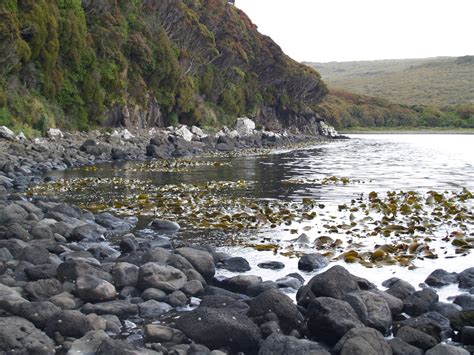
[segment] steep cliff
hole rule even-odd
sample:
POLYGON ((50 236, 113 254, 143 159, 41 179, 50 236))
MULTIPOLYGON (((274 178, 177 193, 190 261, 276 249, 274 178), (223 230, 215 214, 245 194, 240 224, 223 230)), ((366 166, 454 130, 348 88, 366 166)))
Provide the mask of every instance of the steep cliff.
POLYGON ((148 127, 180 123, 214 126, 231 123, 236 116, 249 115, 260 124, 272 128, 311 128, 318 119, 314 111, 327 90, 316 71, 292 60, 269 38, 259 33, 256 27, 242 11, 222 0, 0 0, 0 124, 23 127, 28 126, 40 131, 49 126, 84 129, 100 125, 148 127))

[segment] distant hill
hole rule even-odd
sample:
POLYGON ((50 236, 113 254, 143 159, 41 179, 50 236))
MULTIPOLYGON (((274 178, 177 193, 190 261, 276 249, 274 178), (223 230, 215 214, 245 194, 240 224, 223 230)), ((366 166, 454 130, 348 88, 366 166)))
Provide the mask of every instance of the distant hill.
POLYGON ((387 60, 319 63, 304 63, 318 70, 324 80, 328 85, 330 89, 343 90, 359 94, 383 98, 400 104, 417 105, 431 105, 436 106, 474 104, 474 56, 465 56, 463 57, 442 57, 422 59, 387 60))

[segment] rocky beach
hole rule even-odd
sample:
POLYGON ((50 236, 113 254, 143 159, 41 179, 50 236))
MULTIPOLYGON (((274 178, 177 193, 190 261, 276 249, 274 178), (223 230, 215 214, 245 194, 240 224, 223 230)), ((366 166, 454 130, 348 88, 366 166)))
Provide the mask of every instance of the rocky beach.
MULTIPOLYGON (((196 127, 173 128, 139 132, 123 130, 72 134, 50 129, 49 137, 31 141, 3 130, 0 142, 0 350, 6 354, 279 354, 472 354, 474 341, 474 268, 467 263, 464 272, 450 273, 440 269, 430 273, 423 285, 412 285, 400 278, 387 278, 381 290, 369 280, 354 276, 342 266, 332 266, 327 258, 318 253, 302 256, 297 265, 301 272, 313 274, 308 282, 296 272, 274 281, 263 280, 254 269, 252 274, 240 274, 250 269, 245 259, 220 252, 211 246, 190 244, 175 245, 171 234, 181 227, 174 221, 156 217, 147 227, 163 237, 151 238, 136 232, 137 217, 121 218, 106 212, 92 213, 66 203, 58 196, 47 198, 26 193, 29 187, 43 181, 45 172, 83 166, 91 166, 112 161, 162 159, 169 159, 209 152, 229 152, 288 147, 313 141, 338 138, 337 132, 324 125, 319 126, 320 135, 312 137, 255 130, 252 120, 239 119, 235 129, 225 129, 215 134, 206 133, 196 127), (461 292, 452 295, 451 302, 440 302, 436 288, 457 283, 461 292), (215 276, 221 267, 235 273, 229 277, 215 276), (296 303, 289 295, 296 293, 296 303)), ((279 261, 258 266, 269 270, 281 268, 279 261)))

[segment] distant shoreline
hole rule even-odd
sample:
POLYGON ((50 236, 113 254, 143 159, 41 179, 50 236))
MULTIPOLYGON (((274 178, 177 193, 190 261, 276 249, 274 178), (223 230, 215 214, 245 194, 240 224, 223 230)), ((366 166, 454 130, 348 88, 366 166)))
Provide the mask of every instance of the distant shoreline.
POLYGON ((474 134, 474 128, 452 128, 440 129, 434 128, 422 129, 404 128, 396 129, 392 128, 388 129, 368 128, 356 128, 352 129, 342 130, 337 131, 341 134, 404 134, 474 134))

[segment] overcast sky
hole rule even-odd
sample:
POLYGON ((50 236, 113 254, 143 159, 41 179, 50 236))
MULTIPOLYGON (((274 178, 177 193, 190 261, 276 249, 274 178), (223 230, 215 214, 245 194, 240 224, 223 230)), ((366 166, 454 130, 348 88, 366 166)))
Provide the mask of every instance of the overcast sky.
POLYGON ((247 13, 262 33, 269 35, 280 45, 285 52, 298 61, 314 61, 318 62, 432 57, 437 56, 451 56, 474 55, 474 0, 236 0, 236 5, 247 13))

